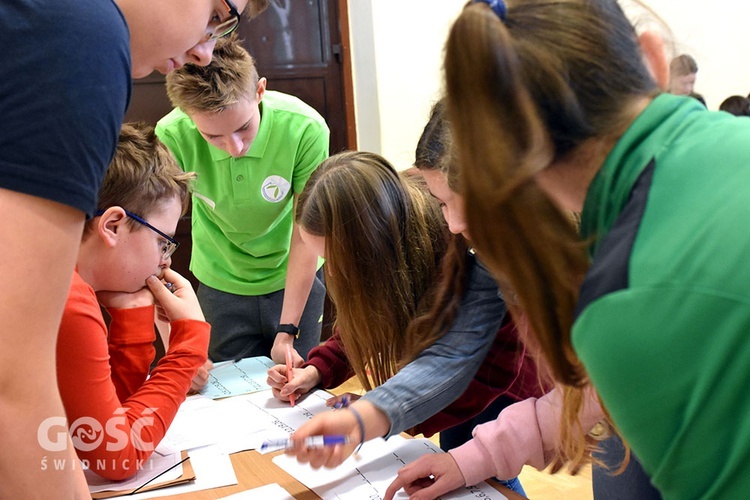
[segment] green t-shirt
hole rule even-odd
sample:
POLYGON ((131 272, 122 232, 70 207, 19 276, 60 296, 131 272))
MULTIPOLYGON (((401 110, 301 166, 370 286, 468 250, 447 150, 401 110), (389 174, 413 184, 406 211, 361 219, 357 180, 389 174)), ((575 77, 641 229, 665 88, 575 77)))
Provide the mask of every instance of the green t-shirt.
POLYGON ((215 289, 239 295, 264 295, 284 288, 293 222, 293 199, 295 193, 300 193, 312 172, 328 156, 330 132, 324 120, 314 109, 295 97, 272 91, 266 91, 260 104, 261 120, 257 135, 246 155, 236 159, 226 152, 208 143, 201 135, 190 118, 179 109, 175 109, 158 122, 155 132, 174 154, 183 170, 197 172, 192 201, 192 231, 193 245, 190 269, 201 282, 215 289))
POLYGON ((594 259, 581 291, 581 305, 572 331, 574 346, 612 418, 664 498, 744 498, 750 490, 750 250, 750 120, 707 110, 691 98, 663 95, 656 98, 629 127, 610 154, 589 188, 582 217, 582 235, 595 239, 594 259))

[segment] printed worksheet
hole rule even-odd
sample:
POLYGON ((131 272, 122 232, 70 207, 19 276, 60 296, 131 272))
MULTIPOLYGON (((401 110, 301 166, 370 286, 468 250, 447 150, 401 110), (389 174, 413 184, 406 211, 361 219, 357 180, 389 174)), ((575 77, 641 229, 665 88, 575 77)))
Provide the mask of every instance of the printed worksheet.
POLYGON ((164 455, 183 450, 188 450, 217 443, 216 428, 219 402, 199 395, 195 395, 187 398, 181 405, 174 419, 161 442, 157 446, 156 451, 164 455))
POLYGON ((201 391, 201 395, 215 399, 246 394, 270 389, 266 382, 267 378, 267 371, 276 364, 269 357, 261 356, 242 359, 238 361, 227 361, 215 364, 209 372, 209 380, 205 388, 201 391))
MULTIPOLYGON (((269 389, 245 395, 215 400, 202 396, 192 396, 183 403, 168 431, 156 450, 163 454, 215 444, 225 453, 230 454, 242 451, 256 449, 260 450, 262 443, 268 440, 288 438, 299 427, 317 414, 332 410, 326 406, 326 400, 333 396, 322 390, 313 391, 300 398, 294 407, 273 397, 272 393, 269 389)), ((275 451, 270 448, 267 452, 275 451)))
MULTIPOLYGON (((438 446, 426 439, 407 439, 400 436, 394 436, 387 440, 379 439, 371 440, 364 444, 357 457, 351 456, 338 467, 333 469, 322 468, 315 470, 306 464, 301 464, 293 457, 282 455, 273 458, 273 462, 325 500, 347 499, 356 500, 365 499, 378 500, 383 498, 388 487, 396 477, 398 470, 407 464, 426 454, 443 452, 438 446)), ((479 485, 463 488, 441 497, 446 500, 463 499, 471 499, 500 500, 508 498, 485 482, 479 485)), ((394 498, 401 499, 409 497, 401 490, 394 498)))
POLYGON ((235 450, 246 449, 255 449, 262 453, 276 451, 273 449, 261 450, 261 446, 264 441, 287 438, 302 425, 318 414, 335 410, 326 406, 326 401, 333 396, 322 390, 315 390, 298 399, 294 407, 287 402, 280 401, 274 398, 270 391, 264 392, 259 392, 230 400, 225 400, 232 403, 233 412, 226 412, 234 418, 242 418, 242 425, 238 422, 226 427, 235 429, 233 442, 235 450), (235 431, 239 428, 243 429, 242 433, 235 431), (251 422, 252 426, 247 425, 251 422))

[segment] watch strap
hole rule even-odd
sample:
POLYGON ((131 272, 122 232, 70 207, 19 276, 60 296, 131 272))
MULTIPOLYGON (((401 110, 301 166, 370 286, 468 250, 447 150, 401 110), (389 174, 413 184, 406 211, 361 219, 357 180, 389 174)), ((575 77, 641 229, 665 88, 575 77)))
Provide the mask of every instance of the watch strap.
POLYGON ((299 329, 296 325, 292 324, 280 324, 277 328, 277 332, 281 332, 286 333, 295 337, 298 338, 299 334, 299 329))

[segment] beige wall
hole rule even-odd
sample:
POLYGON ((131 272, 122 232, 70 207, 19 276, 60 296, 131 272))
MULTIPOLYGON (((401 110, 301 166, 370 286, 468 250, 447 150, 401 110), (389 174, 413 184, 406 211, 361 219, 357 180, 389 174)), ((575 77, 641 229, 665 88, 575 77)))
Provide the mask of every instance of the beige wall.
MULTIPOLYGON (((349 0, 353 57, 356 108, 360 149, 379 152, 401 169, 411 166, 416 142, 427 119, 429 109, 442 87, 442 51, 448 28, 464 4, 464 0, 349 0)), ((677 53, 687 52, 695 57, 699 66, 696 90, 704 95, 710 109, 716 109, 724 98, 732 94, 747 95, 750 91, 750 11, 750 3, 733 0, 716 0, 709 2, 694 0, 646 0, 648 4, 669 24, 677 53)), ((630 13, 629 3, 624 5, 630 13)))

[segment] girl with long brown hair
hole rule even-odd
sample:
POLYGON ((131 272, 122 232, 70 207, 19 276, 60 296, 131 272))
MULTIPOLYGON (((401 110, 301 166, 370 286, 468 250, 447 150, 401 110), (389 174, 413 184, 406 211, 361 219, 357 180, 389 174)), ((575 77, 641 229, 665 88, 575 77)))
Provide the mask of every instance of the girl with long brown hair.
MULTIPOLYGON (((430 197, 419 176, 401 176, 380 156, 369 153, 342 153, 324 162, 311 177, 300 198, 296 216, 305 240, 327 258, 327 286, 337 310, 335 334, 325 345, 312 351, 307 364, 295 369, 292 382, 287 382, 285 366, 280 365, 269 371, 269 382, 278 398, 287 399, 290 394, 302 395, 317 385, 333 388, 355 374, 369 392, 346 410, 318 416, 297 431, 293 439, 303 440, 306 435, 325 433, 349 434, 354 442, 396 434, 414 426, 414 432, 431 435, 474 417, 491 404, 503 407, 521 399, 542 394, 534 363, 529 359, 508 316, 496 283, 467 248, 459 227, 453 220, 450 229, 456 235, 449 236, 438 200, 430 197)), ((337 466, 353 449, 353 445, 319 450, 299 450, 298 457, 315 465, 337 466)), ((457 430, 456 439, 466 440, 470 435, 457 430)), ((500 409, 494 405, 492 419, 500 409)))
MULTIPOLYGON (((638 36, 615 0, 531 0, 503 2, 498 0, 468 6, 454 23, 447 43, 445 65, 450 119, 454 129, 470 228, 475 244, 495 275, 513 285, 557 381, 575 388, 593 383, 614 425, 640 459, 652 482, 665 498, 740 498, 750 486, 750 405, 744 391, 750 379, 750 351, 746 333, 750 320, 750 266, 745 251, 750 244, 746 223, 750 216, 750 123, 707 110, 692 98, 660 93, 668 81, 668 68, 661 38, 649 31, 638 36), (581 234, 565 222, 564 210, 582 211, 581 234)), ((565 414, 575 419, 581 404, 580 397, 565 399, 565 414)))

